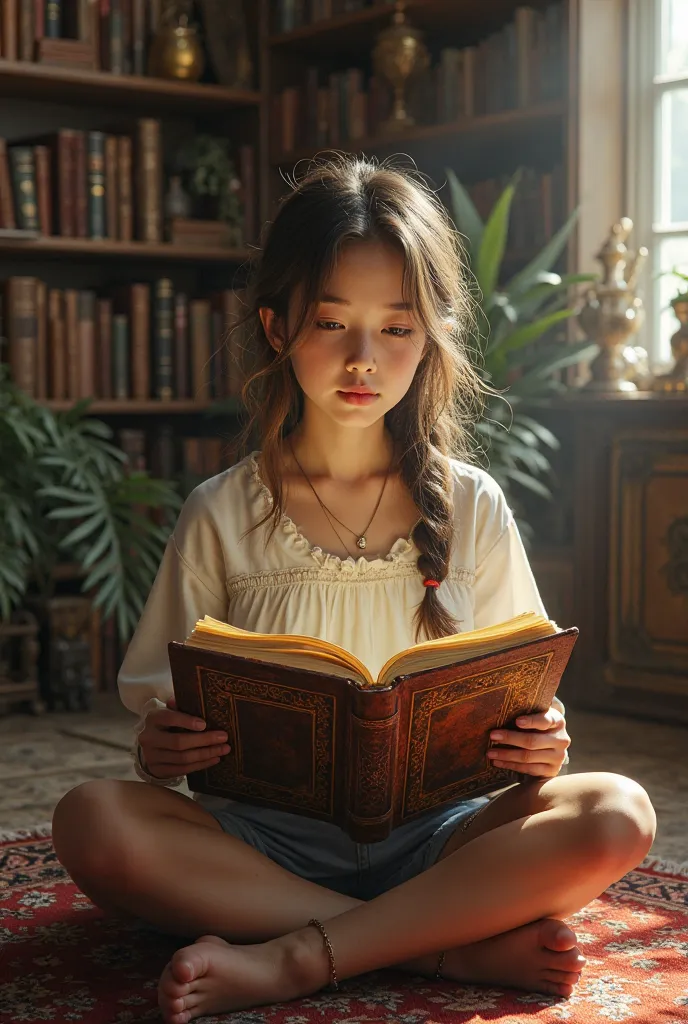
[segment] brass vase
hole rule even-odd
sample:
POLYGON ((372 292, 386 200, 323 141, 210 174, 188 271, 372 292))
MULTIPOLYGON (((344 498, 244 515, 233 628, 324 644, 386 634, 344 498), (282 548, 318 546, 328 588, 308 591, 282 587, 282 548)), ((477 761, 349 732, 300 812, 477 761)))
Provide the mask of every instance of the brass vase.
POLYGON ((688 392, 688 298, 673 300, 672 306, 680 325, 678 329, 671 338, 671 348, 673 357, 675 361, 674 366, 670 372, 656 377, 653 383, 653 390, 667 392, 688 392))
POLYGON ((631 254, 625 244, 633 226, 631 219, 625 217, 613 226, 607 239, 596 257, 603 266, 602 279, 587 291, 584 303, 578 313, 578 320, 587 336, 599 346, 599 352, 590 365, 591 378, 585 386, 586 390, 602 393, 638 391, 637 383, 630 379, 632 369, 624 354, 630 339, 640 328, 644 315, 642 300, 634 294, 638 272, 647 255, 647 249, 641 246, 636 254, 631 254))
POLYGON ((204 51, 195 25, 190 25, 187 14, 180 14, 176 20, 171 19, 160 27, 154 38, 149 52, 148 65, 150 74, 160 78, 190 82, 198 81, 204 69, 205 63, 204 51))
POLYGON ((429 54, 422 40, 422 34, 407 23, 405 12, 405 0, 397 0, 392 25, 379 34, 372 56, 375 74, 387 80, 392 86, 394 95, 393 113, 379 128, 385 132, 398 132, 412 127, 416 122, 406 109, 405 89, 408 82, 415 76, 425 71, 429 65, 429 54))

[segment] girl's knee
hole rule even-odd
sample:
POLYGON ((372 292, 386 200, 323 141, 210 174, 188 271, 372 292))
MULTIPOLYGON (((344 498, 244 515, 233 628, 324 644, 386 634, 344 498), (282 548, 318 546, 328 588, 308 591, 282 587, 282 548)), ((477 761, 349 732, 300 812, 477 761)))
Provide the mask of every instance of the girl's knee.
POLYGON ((52 829, 53 844, 59 860, 69 872, 94 873, 110 872, 122 864, 123 852, 117 813, 116 788, 121 784, 116 780, 105 779, 87 781, 69 791, 58 803, 53 814, 52 829))
POLYGON ((650 849, 654 840, 656 828, 656 815, 647 792, 633 780, 617 773, 590 773, 581 794, 582 842, 594 855, 596 860, 626 866, 634 866, 642 861, 650 849))

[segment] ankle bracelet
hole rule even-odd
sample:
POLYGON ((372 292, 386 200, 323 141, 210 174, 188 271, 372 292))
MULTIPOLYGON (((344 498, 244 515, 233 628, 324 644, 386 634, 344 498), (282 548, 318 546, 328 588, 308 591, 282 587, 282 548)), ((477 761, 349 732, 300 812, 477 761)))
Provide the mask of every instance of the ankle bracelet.
POLYGON ((334 954, 333 949, 324 927, 320 921, 316 919, 310 919, 308 924, 314 926, 319 930, 323 938, 329 959, 330 973, 330 984, 336 992, 339 988, 336 973, 334 954))
POLYGON ((442 968, 443 968, 446 955, 445 950, 439 954, 438 959, 435 977, 436 980, 442 980, 442 968))

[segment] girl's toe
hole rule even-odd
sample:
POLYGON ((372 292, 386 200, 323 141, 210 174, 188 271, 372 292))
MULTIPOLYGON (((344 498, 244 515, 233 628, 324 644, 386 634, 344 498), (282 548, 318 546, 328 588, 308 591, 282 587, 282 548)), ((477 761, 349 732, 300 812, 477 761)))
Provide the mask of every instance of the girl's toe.
POLYGON ((567 972, 556 970, 545 970, 543 973, 543 978, 551 982, 559 984, 564 984, 568 986, 574 986, 580 981, 580 973, 567 972))

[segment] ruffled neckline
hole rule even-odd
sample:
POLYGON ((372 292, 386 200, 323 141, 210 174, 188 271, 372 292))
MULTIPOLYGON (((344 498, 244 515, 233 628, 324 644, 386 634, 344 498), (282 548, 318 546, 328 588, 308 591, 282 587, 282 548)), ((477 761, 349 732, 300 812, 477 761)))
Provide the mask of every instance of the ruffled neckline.
MULTIPOLYGON (((355 558, 351 556, 343 558, 333 553, 324 551, 320 546, 312 545, 299 530, 296 523, 284 512, 280 519, 279 528, 283 537, 289 546, 303 554, 308 554, 320 567, 335 568, 343 572, 363 573, 372 568, 392 567, 395 563, 411 561, 408 557, 416 548, 410 536, 397 538, 388 554, 370 560, 362 556, 355 558)), ((267 509, 273 507, 274 500, 269 489, 262 479, 257 459, 261 451, 254 451, 247 456, 247 468, 258 495, 267 509)))

